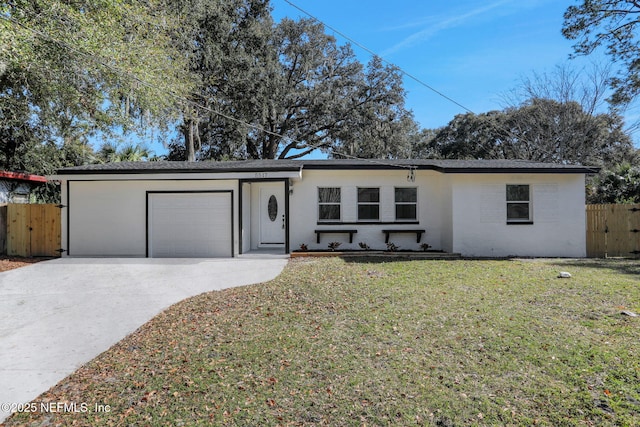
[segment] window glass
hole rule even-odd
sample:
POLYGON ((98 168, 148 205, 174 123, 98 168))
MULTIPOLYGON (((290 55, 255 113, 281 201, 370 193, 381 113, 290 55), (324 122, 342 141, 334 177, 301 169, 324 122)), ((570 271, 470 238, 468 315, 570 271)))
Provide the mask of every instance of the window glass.
POLYGON ((374 202, 379 203, 379 188, 358 188, 358 202, 361 203, 370 202, 374 202))
POLYGON ((417 202, 417 188, 395 188, 395 203, 404 202, 417 202))
POLYGON ((507 185, 507 201, 529 201, 529 185, 507 185))
POLYGON ((329 187, 325 188, 318 188, 318 221, 339 221, 341 218, 340 212, 341 212, 340 206, 341 200, 341 189, 338 187, 329 187))
POLYGON ((417 220, 417 188, 395 188, 395 206, 396 220, 417 220))
POLYGON ((415 205, 396 205, 396 220, 416 220, 417 216, 416 207, 415 205))
POLYGON ((529 220, 529 203, 507 203, 507 218, 511 220, 529 220))
POLYGON ((358 220, 379 220, 380 200, 379 188, 358 188, 358 220))
POLYGON ((319 202, 324 203, 340 203, 341 199, 341 188, 332 187, 330 188, 318 188, 319 202))
POLYGON ((364 205, 360 204, 358 207, 358 220, 379 220, 379 205, 364 205))
POLYGON ((507 185, 506 188, 507 212, 507 222, 529 222, 531 218, 530 185, 507 185))

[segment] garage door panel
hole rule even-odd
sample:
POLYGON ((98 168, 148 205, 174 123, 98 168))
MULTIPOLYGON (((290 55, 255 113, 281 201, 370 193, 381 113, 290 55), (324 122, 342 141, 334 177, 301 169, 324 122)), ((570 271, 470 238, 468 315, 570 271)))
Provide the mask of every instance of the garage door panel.
POLYGON ((150 206, 149 237, 150 256, 155 257, 227 257, 232 255, 232 201, 231 192, 220 192, 218 193, 166 193, 150 194, 150 206))

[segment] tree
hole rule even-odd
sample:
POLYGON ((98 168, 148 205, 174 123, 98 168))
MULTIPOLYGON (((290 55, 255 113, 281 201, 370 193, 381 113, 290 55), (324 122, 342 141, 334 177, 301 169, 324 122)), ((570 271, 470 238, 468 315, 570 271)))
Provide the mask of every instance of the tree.
POLYGON ((601 166, 613 164, 623 160, 634 151, 631 139, 624 130, 624 120, 614 112, 608 113, 592 114, 586 113, 578 102, 561 102, 545 99, 533 99, 518 108, 507 110, 508 115, 507 126, 512 157, 547 162, 601 166))
POLYGON ((588 55, 603 45, 613 62, 621 64, 621 68, 617 75, 609 80, 614 91, 611 101, 615 105, 626 105, 640 94, 640 42, 637 35, 640 22, 640 3, 636 0, 583 0, 582 4, 571 6, 565 11, 562 32, 567 39, 576 40, 573 51, 578 55, 588 55))
POLYGON ((431 140, 427 152, 441 158, 454 159, 491 159, 508 158, 507 154, 502 151, 506 126, 506 114, 499 111, 492 111, 487 113, 480 114, 468 113, 456 115, 448 124, 437 131, 431 140))
POLYGON ((151 159, 153 157, 151 151, 143 145, 137 144, 126 144, 123 148, 119 149, 114 143, 104 143, 96 155, 96 161, 98 162, 109 163, 131 161, 143 161, 151 159))
POLYGON ((402 75, 397 67, 385 66, 380 57, 374 57, 369 63, 362 77, 358 76, 355 83, 357 90, 348 101, 349 108, 344 117, 344 122, 340 124, 332 134, 336 140, 331 147, 331 157, 338 158, 344 156, 353 156, 363 158, 408 158, 411 154, 412 145, 418 132, 418 126, 414 119, 413 114, 404 108, 405 92, 402 83, 402 75))
POLYGON ((174 44, 187 61, 187 69, 197 77, 197 83, 188 95, 189 102, 182 105, 181 122, 178 127, 180 138, 171 142, 168 158, 172 160, 194 160, 212 158, 246 158, 242 144, 238 142, 239 137, 247 132, 243 123, 248 115, 244 110, 253 108, 258 93, 269 89, 261 86, 266 77, 261 75, 269 70, 270 62, 276 62, 271 45, 272 22, 268 0, 167 0, 171 9, 184 18, 182 29, 174 44))
POLYGON ((576 70, 570 62, 557 65, 550 71, 538 72, 534 71, 528 76, 521 78, 519 84, 503 96, 505 107, 517 107, 531 99, 548 99, 563 103, 577 102, 587 114, 593 115, 605 110, 608 87, 608 83, 612 74, 610 65, 595 62, 588 66, 576 70))
POLYGON ((554 100, 533 98, 519 106, 477 115, 470 113, 456 116, 449 124, 438 131, 431 143, 432 150, 439 153, 445 158, 490 159, 519 159, 546 162, 600 166, 612 165, 628 159, 634 152, 632 141, 623 129, 624 124, 622 118, 614 113, 592 115, 585 112, 577 102, 562 103, 554 100))
MULTIPOLYGON (((349 46, 339 46, 333 37, 325 33, 323 25, 304 19, 297 21, 286 19, 274 26, 262 9, 256 7, 253 13, 242 13, 243 33, 234 34, 226 31, 220 46, 227 50, 217 66, 221 67, 216 80, 203 81, 201 92, 212 112, 199 116, 197 126, 182 126, 186 144, 174 140, 169 158, 207 159, 260 158, 297 158, 319 149, 328 151, 340 149, 368 156, 402 155, 401 146, 408 146, 403 133, 412 130, 415 124, 410 113, 404 109, 404 94, 401 77, 397 69, 383 65, 379 58, 374 58, 366 68, 358 61, 349 46), (202 146, 197 155, 191 153, 191 137, 202 146)), ((235 0, 236 5, 245 3, 235 0)), ((240 8, 245 11, 254 9, 240 8)))
POLYGON ((430 129, 421 129, 420 131, 412 135, 410 144, 411 150, 407 158, 414 158, 418 159, 422 158, 427 159, 433 159, 440 158, 441 154, 433 142, 438 130, 430 129))
POLYGON ((62 145, 85 144, 98 130, 108 136, 112 132, 126 132, 142 128, 146 125, 160 126, 169 122, 176 103, 174 95, 184 94, 191 84, 191 77, 185 70, 182 57, 171 43, 180 26, 179 20, 169 13, 161 0, 136 1, 131 0, 14 0, 0 5, 0 103, 6 147, 5 152, 29 150, 27 142, 49 140, 62 145))
POLYGON ((640 203, 640 168, 631 166, 629 163, 623 163, 610 170, 603 170, 587 187, 587 203, 640 203))

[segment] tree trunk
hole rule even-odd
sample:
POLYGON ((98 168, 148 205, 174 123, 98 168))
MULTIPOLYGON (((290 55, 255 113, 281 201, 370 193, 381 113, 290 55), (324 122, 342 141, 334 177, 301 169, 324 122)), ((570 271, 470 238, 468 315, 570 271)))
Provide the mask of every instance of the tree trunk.
POLYGON ((194 125, 194 120, 190 119, 185 119, 182 127, 182 131, 185 141, 185 145, 187 153, 187 161, 192 162, 196 161, 195 160, 194 125))

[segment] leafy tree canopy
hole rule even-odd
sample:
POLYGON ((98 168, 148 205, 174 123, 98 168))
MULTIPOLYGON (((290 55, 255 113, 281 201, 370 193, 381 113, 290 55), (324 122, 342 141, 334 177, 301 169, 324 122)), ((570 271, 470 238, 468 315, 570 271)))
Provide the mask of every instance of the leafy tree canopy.
POLYGON ((624 132, 622 118, 614 113, 590 115, 585 112, 577 102, 562 103, 554 100, 533 98, 519 106, 477 115, 472 113, 456 116, 449 124, 438 131, 431 142, 431 152, 445 158, 512 159, 520 159, 546 162, 600 166, 617 164, 633 156, 634 148, 629 136, 624 132))
POLYGON ((640 92, 640 41, 638 37, 638 26, 640 22, 640 2, 636 0, 583 0, 581 4, 570 6, 564 14, 563 35, 570 40, 576 40, 574 47, 575 53, 579 55, 587 55, 602 46, 613 61, 621 65, 621 71, 610 81, 615 92, 611 99, 612 103, 618 105, 627 104, 637 97, 640 92))
POLYGON ((41 173, 55 162, 45 162, 39 170, 26 160, 28 152, 41 150, 53 143, 65 146, 86 147, 88 139, 99 131, 108 136, 114 131, 125 132, 142 128, 149 122, 158 127, 170 122, 175 105, 174 95, 186 94, 191 86, 191 77, 185 67, 183 57, 172 45, 180 24, 179 19, 168 12, 162 0, 135 1, 129 0, 14 0, 0 3, 0 131, 2 138, 0 152, 1 167, 23 169, 41 173))
POLYGON ((587 185, 587 203, 640 203, 640 168, 632 166, 630 163, 622 163, 608 170, 604 170, 593 180, 587 185))
POLYGON ((322 25, 307 19, 298 20, 284 19, 277 24, 273 23, 264 2, 256 0, 229 0, 236 5, 227 10, 242 32, 218 31, 212 20, 204 17, 211 15, 212 9, 204 8, 192 31, 207 41, 197 45, 198 55, 192 56, 192 67, 202 74, 198 97, 208 108, 186 113, 181 128, 183 141, 172 142, 169 159, 285 158, 300 157, 318 149, 328 152, 339 150, 366 157, 397 156, 409 150, 405 133, 417 129, 410 112, 405 109, 401 75, 395 67, 384 66, 379 58, 374 58, 366 67, 358 61, 350 47, 338 45, 333 37, 325 33, 322 25), (214 45, 225 55, 218 55, 204 46, 214 45))

